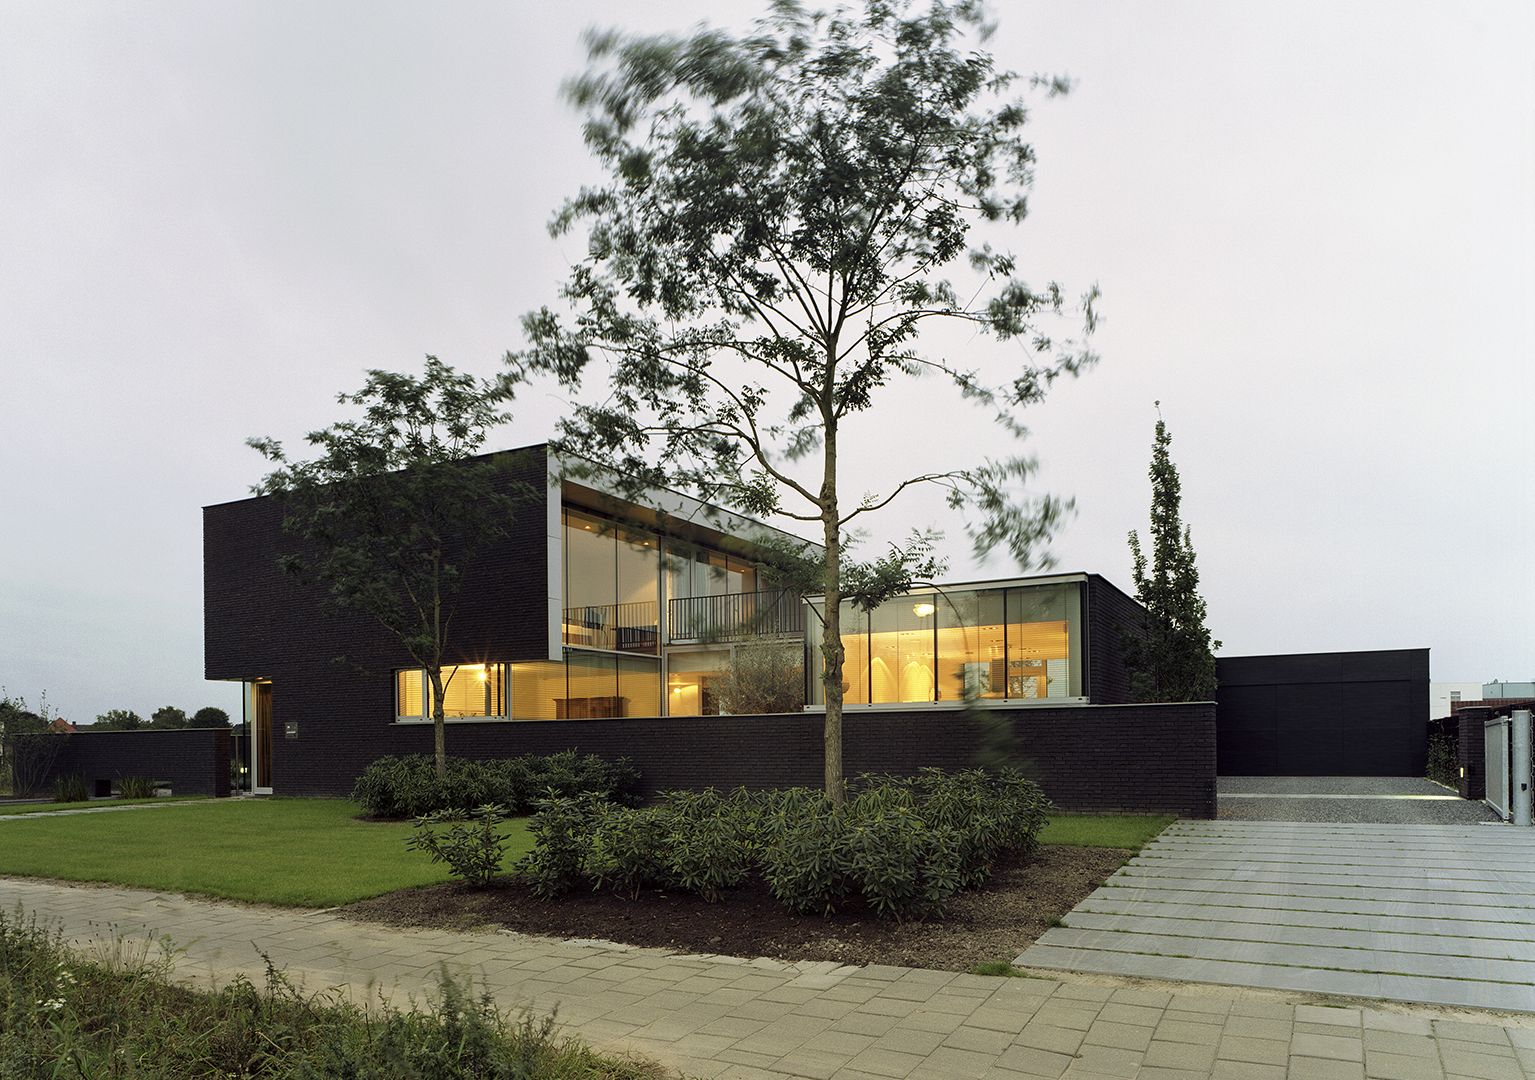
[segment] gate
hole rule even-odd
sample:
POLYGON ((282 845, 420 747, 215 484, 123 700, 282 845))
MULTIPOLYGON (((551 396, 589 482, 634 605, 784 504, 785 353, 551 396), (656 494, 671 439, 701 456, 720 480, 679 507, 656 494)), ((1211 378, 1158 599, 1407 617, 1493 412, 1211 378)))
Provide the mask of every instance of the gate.
POLYGON ((1510 774, 1510 720, 1505 716, 1484 721, 1485 770, 1486 780, 1486 801, 1505 820, 1509 819, 1511 811, 1510 774))

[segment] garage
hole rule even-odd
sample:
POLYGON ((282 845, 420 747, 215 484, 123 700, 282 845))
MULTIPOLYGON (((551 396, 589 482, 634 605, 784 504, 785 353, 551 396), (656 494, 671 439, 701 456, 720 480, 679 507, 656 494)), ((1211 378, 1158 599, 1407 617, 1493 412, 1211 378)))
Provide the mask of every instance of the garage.
POLYGON ((1426 730, 1429 708, 1429 649, 1412 649, 1217 658, 1217 766, 1221 776, 1423 776, 1427 749, 1426 730))

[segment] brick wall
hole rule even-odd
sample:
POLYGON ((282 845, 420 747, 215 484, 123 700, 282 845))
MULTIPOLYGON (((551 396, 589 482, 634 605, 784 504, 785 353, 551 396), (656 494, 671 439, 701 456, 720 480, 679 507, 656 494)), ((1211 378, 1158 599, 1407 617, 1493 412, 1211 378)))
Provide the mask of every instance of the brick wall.
POLYGON ((1481 800, 1486 794, 1484 723, 1493 716, 1490 708, 1470 706, 1456 711, 1459 727, 1458 762, 1464 773, 1459 780, 1459 792, 1462 798, 1481 800))
MULTIPOLYGON (((1018 759, 1063 810, 1155 812, 1207 818, 1215 815, 1215 706, 1209 702, 1176 705, 1021 707, 988 711, 1012 730, 1018 759)), ((646 789, 821 785, 823 717, 817 713, 766 716, 641 718, 449 724, 447 750, 458 757, 489 758, 575 749, 609 758, 628 756, 642 771, 646 789)), ((398 724, 382 719, 341 718, 293 701, 291 685, 287 702, 274 690, 274 780, 279 794, 339 795, 348 793, 357 774, 374 758, 387 754, 430 753, 432 730, 429 724, 398 724), (282 738, 283 721, 300 716, 297 739, 282 738)), ((845 772, 912 772, 924 766, 963 768, 974 764, 984 736, 981 726, 956 711, 936 709, 882 712, 851 711, 844 720, 845 772)), ((387 699, 371 715, 387 716, 387 699)))
POLYGON ((106 795, 114 782, 125 777, 141 777, 168 784, 175 795, 205 795, 222 797, 229 795, 230 731, 226 728, 197 728, 173 730, 98 731, 82 730, 68 736, 47 783, 50 790, 55 777, 82 774, 91 795, 106 795))
POLYGON ((1143 636, 1146 612, 1140 604, 1099 575, 1089 574, 1087 584, 1088 656, 1087 693, 1094 704, 1119 704, 1133 701, 1124 645, 1127 636, 1143 636))

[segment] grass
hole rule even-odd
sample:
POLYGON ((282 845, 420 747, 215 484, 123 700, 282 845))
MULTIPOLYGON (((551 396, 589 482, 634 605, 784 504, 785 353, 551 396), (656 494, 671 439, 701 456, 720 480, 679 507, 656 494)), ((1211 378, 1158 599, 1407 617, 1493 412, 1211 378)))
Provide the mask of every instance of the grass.
POLYGON ((977 975, 1013 978, 1039 978, 1039 977, 1016 967, 1012 963, 1004 961, 993 961, 975 965, 969 973, 977 975))
POLYGON ((254 983, 238 975, 219 990, 202 991, 175 983, 174 949, 122 938, 84 953, 66 946, 60 934, 0 910, 0 1001, 8 1004, 0 1033, 0 1072, 7 1076, 133 1077, 142 1080, 309 1080, 332 1075, 390 1080, 657 1080, 666 1074, 657 1063, 602 1054, 557 1032, 552 1018, 507 1015, 469 984, 441 973, 436 994, 400 1005, 383 998, 362 1005, 338 989, 313 993, 302 990, 269 963, 266 978, 254 983))
POLYGON ((0 806, 0 816, 5 816, 88 809, 181 801, 195 801, 206 796, 164 796, 160 797, 137 799, 96 799, 80 802, 57 802, 31 803, 12 806, 0 806))
MULTIPOLYGON (((157 812, 88 814, 17 821, 0 826, 0 865, 8 874, 117 884, 270 904, 324 907, 339 905, 404 888, 449 880, 447 869, 403 848, 411 823, 357 821, 358 806, 347 799, 275 799, 227 800, 170 806, 157 812)), ((506 823, 508 865, 532 846, 523 821, 506 823)))
POLYGON ((1171 815, 1112 815, 1090 814, 1055 814, 1040 833, 1041 844, 1093 847, 1122 848, 1138 850, 1177 819, 1171 815))

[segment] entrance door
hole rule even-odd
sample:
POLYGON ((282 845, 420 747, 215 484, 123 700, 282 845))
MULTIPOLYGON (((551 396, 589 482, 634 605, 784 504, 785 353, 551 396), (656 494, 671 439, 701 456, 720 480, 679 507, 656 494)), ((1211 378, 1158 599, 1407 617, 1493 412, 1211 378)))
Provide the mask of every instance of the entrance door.
POLYGON ((272 794, 272 684, 268 681, 250 684, 250 706, 252 742, 251 753, 253 770, 252 791, 259 794, 272 794))

